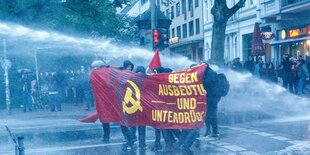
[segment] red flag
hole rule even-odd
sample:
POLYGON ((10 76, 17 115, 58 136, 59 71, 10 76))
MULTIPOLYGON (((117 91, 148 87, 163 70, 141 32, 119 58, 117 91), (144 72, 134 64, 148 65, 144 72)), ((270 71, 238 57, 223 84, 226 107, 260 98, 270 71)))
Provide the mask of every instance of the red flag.
POLYGON ((96 113, 92 114, 88 116, 83 119, 79 120, 81 122, 89 123, 93 123, 97 121, 98 117, 97 111, 96 113))
POLYGON ((159 50, 157 49, 149 65, 149 67, 152 71, 157 67, 161 67, 161 63, 159 55, 159 50))

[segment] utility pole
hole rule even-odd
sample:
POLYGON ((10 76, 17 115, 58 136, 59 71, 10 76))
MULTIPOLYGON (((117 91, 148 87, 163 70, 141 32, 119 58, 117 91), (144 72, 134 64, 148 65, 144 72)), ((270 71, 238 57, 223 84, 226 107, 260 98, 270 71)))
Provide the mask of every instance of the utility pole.
POLYGON ((4 70, 4 74, 5 86, 5 90, 6 102, 7 112, 10 116, 11 112, 11 109, 10 94, 9 84, 8 71, 10 67, 10 65, 11 65, 9 60, 7 60, 6 49, 7 51, 6 46, 6 41, 7 40, 3 39, 3 46, 4 58, 2 66, 4 70))
POLYGON ((156 18, 155 9, 156 5, 155 0, 150 0, 150 3, 151 7, 150 5, 151 9, 151 26, 152 36, 153 50, 154 48, 154 39, 153 32, 156 28, 156 18))
POLYGON ((35 65, 36 73, 36 77, 37 87, 39 91, 40 89, 40 85, 39 72, 38 63, 37 56, 38 52, 36 49, 34 57, 35 59, 35 65))

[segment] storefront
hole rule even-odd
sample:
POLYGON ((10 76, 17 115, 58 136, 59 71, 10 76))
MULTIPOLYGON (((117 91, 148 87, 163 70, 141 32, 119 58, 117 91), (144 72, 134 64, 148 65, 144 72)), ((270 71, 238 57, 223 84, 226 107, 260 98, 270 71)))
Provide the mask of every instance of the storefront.
POLYGON ((170 54, 171 56, 176 55, 182 55, 188 57, 188 59, 198 63, 204 60, 203 49, 203 40, 193 40, 191 41, 183 42, 173 43, 175 44, 170 44, 169 48, 170 50, 170 54))
POLYGON ((274 47, 277 52, 276 58, 278 62, 279 61, 280 61, 283 54, 288 54, 291 56, 301 56, 305 58, 305 57, 310 55, 310 25, 305 25, 307 26, 303 26, 296 28, 285 29, 279 30, 277 32, 277 41, 271 42, 271 46, 275 46, 274 47))

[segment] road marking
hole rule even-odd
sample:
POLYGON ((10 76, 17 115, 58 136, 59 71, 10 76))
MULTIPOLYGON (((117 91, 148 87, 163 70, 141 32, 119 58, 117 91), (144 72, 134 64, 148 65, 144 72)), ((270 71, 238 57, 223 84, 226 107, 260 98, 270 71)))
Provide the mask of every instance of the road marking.
POLYGON ((293 141, 289 138, 281 136, 279 136, 269 133, 265 132, 261 132, 257 130, 242 128, 237 127, 221 126, 221 127, 230 129, 235 130, 247 132, 255 134, 262 136, 267 137, 281 141, 287 142, 293 144, 299 144, 304 141, 293 141))
POLYGON ((271 137, 271 138, 282 141, 290 141, 291 139, 285 137, 279 136, 273 136, 275 137, 271 137))
POLYGON ((254 134, 260 135, 266 137, 270 137, 274 135, 269 133, 263 132, 258 132, 254 134))
POLYGON ((261 155, 255 152, 250 151, 246 151, 244 152, 240 152, 241 155, 261 155))
POLYGON ((222 146, 222 147, 235 152, 246 151, 246 149, 235 145, 224 145, 226 146, 222 146))
POLYGON ((287 142, 290 142, 288 143, 295 144, 305 144, 310 143, 306 141, 292 140, 287 142))
POLYGON ((248 132, 251 133, 255 133, 260 131, 252 129, 247 129, 243 128, 242 131, 248 132))
POLYGON ((249 151, 245 148, 235 145, 225 142, 222 142, 217 140, 213 138, 205 137, 199 137, 198 139, 201 141, 205 141, 209 144, 219 147, 223 148, 236 153, 253 153, 251 154, 243 154, 246 155, 258 155, 258 153, 250 151, 249 151))
POLYGON ((229 145, 229 143, 223 142, 216 142, 215 141, 216 145, 221 146, 229 145))

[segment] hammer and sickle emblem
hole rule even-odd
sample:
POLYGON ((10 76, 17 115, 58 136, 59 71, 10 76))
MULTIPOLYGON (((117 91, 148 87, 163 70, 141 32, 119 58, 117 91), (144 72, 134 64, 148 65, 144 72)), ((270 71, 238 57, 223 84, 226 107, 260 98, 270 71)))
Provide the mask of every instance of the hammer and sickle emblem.
POLYGON ((136 112, 138 110, 142 112, 143 110, 142 106, 140 104, 140 91, 136 84, 133 82, 129 80, 126 81, 131 85, 134 90, 135 98, 133 98, 133 90, 128 87, 127 87, 123 102, 122 101, 123 112, 128 114, 132 114, 136 112), (130 102, 131 104, 131 105, 129 104, 130 102))

